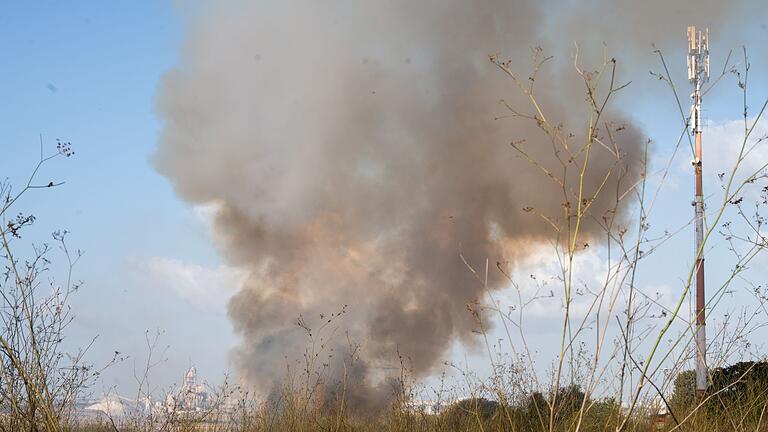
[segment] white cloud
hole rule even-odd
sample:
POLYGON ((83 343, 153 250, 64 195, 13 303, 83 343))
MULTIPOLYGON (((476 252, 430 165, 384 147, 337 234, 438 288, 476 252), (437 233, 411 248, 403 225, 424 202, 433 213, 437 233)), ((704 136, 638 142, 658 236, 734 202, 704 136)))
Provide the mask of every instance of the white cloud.
MULTIPOLYGON (((718 122, 708 122, 703 132, 703 151, 704 169, 712 173, 726 173, 726 177, 734 167, 744 140, 745 133, 743 120, 730 120, 718 122)), ((738 179, 743 179, 752 174, 768 162, 768 140, 757 141, 768 136, 768 119, 763 118, 758 123, 747 142, 746 149, 754 148, 751 152, 747 154, 740 167, 738 179)), ((748 120, 749 126, 754 122, 754 118, 748 120)))
MULTIPOLYGON (((524 303, 536 297, 541 297, 526 306, 526 314, 532 318, 555 318, 561 316, 564 302, 564 284, 562 278, 563 270, 554 250, 549 246, 540 246, 523 260, 515 265, 511 275, 514 282, 519 287, 524 303)), ((604 285, 606 273, 608 269, 606 261, 596 250, 585 250, 574 257, 572 284, 574 290, 583 293, 584 286, 593 291, 604 285)), ((572 314, 580 316, 586 313, 592 301, 593 297, 587 294, 578 294, 574 291, 572 307, 572 314)), ((517 305, 519 301, 514 287, 510 287, 495 297, 503 305, 517 305)))
POLYGON ((196 220, 204 224, 209 228, 213 226, 214 221, 215 217, 219 210, 220 206, 215 203, 206 203, 192 206, 192 212, 196 220))
MULTIPOLYGON (((600 311, 602 319, 619 314, 626 308, 628 289, 628 281, 624 276, 631 270, 625 260, 617 268, 617 262, 608 262, 606 255, 596 247, 578 252, 573 260, 571 318, 580 319, 589 314, 591 319, 596 316, 596 295, 606 292, 600 311), (616 300, 611 314, 607 314, 610 300, 616 294, 616 300)), ((513 267, 510 275, 520 291, 523 303, 531 302, 526 306, 524 315, 528 319, 556 322, 562 318, 564 312, 565 284, 563 280, 563 268, 551 246, 540 246, 513 267)), ((664 284, 648 284, 636 279, 635 284, 636 295, 633 304, 637 305, 646 304, 650 305, 649 313, 660 316, 664 309, 671 310, 679 299, 678 294, 671 286, 664 284)), ((511 286, 493 295, 503 310, 510 306, 519 307, 518 291, 511 286)))
POLYGON ((216 267, 207 267, 195 264, 187 263, 177 259, 162 257, 151 257, 143 263, 151 282, 159 288, 170 290, 181 299, 202 310, 220 313, 225 313, 227 300, 241 287, 247 276, 246 271, 225 265, 220 265, 216 267))

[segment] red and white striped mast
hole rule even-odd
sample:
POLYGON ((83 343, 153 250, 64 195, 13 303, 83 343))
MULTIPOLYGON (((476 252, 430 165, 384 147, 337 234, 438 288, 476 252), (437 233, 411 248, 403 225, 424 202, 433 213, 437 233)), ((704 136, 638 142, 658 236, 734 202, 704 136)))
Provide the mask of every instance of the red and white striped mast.
POLYGON ((694 86, 693 101, 691 112, 691 131, 695 139, 695 157, 692 162, 695 176, 695 199, 693 203, 695 210, 695 281, 696 285, 695 332, 696 360, 696 394, 702 396, 707 389, 708 381, 706 354, 705 295, 704 253, 703 248, 704 226, 704 207, 702 177, 702 116, 701 109, 702 101, 701 88, 709 79, 708 29, 698 32, 694 26, 689 26, 688 31, 688 80, 694 86))

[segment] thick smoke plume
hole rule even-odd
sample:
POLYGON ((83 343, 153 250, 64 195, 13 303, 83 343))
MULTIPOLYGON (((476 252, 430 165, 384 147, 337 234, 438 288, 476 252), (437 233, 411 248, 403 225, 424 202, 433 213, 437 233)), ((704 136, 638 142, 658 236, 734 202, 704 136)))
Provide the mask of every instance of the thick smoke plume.
MULTIPOLYGON (((552 239, 552 231, 542 220, 521 210, 528 205, 545 214, 562 215, 563 193, 509 147, 510 141, 522 139, 544 164, 554 164, 549 141, 533 123, 493 119, 506 113, 496 101, 503 98, 525 108, 508 78, 489 62, 488 55, 500 51, 525 78, 531 69, 530 48, 550 39, 555 6, 526 1, 489 0, 472 2, 455 0, 325 1, 307 0, 219 4, 199 17, 188 33, 179 67, 164 76, 158 106, 166 123, 155 159, 158 169, 172 181, 178 194, 192 203, 216 205, 215 229, 220 248, 228 262, 250 270, 250 278, 230 302, 229 312, 241 341, 233 356, 242 377, 265 393, 278 390, 286 374, 286 364, 302 356, 308 340, 297 322, 299 315, 311 326, 348 304, 340 326, 362 349, 354 369, 348 371, 353 403, 358 409, 379 408, 391 395, 382 366, 393 364, 401 354, 418 377, 430 374, 454 341, 472 344, 476 322, 466 305, 485 298, 485 289, 461 261, 459 253, 479 269, 486 262, 514 262, 532 242, 552 239)), ((586 132, 584 86, 566 58, 556 59, 537 84, 538 96, 548 115, 583 137, 586 132)), ((594 151, 586 187, 593 191, 609 170, 613 176, 591 211, 598 216, 612 209, 617 194, 638 179, 641 134, 628 124, 617 137, 622 161, 605 150, 594 151)), ((330 345, 341 358, 349 345, 342 332, 330 345)), ((503 278, 491 272, 490 290, 504 287, 503 278)), ((675 27, 675 36, 684 35, 685 22, 675 27)), ((332 374, 341 367, 331 362, 332 374)), ((598 228, 587 224, 586 233, 598 228)))

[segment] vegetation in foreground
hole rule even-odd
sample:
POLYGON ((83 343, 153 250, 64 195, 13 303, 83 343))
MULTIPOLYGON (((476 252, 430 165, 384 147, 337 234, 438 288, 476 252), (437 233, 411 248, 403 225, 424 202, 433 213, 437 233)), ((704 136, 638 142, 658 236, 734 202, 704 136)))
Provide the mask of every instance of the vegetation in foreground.
POLYGON ((540 431, 552 430, 563 431, 615 431, 623 424, 626 431, 701 431, 768 430, 763 418, 768 404, 768 363, 743 362, 713 371, 714 383, 708 394, 701 401, 692 396, 694 377, 693 371, 685 371, 678 376, 673 394, 665 401, 656 401, 637 411, 626 423, 625 409, 614 399, 592 400, 576 385, 558 390, 561 395, 555 407, 550 406, 551 395, 534 393, 512 404, 504 404, 482 397, 469 398, 445 405, 442 412, 431 414, 421 411, 404 408, 402 404, 377 415, 357 415, 345 413, 339 404, 333 403, 315 406, 303 403, 298 395, 283 395, 280 399, 294 402, 256 405, 244 403, 233 409, 214 408, 209 412, 163 419, 149 416, 137 416, 115 420, 106 418, 87 424, 65 428, 74 431, 134 431, 139 432, 155 430, 184 431, 361 431, 421 431, 425 432, 452 431, 540 431), (585 402, 587 409, 580 409, 585 402))

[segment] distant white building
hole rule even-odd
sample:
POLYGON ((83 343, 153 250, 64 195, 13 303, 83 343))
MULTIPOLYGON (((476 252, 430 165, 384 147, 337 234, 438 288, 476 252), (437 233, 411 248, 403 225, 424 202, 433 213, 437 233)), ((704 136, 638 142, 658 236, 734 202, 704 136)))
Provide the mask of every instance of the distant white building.
POLYGON ((86 405, 83 409, 85 415, 95 417, 103 417, 115 419, 131 414, 137 407, 136 403, 131 399, 123 397, 113 393, 105 394, 102 399, 94 403, 86 405))
POLYGON ((78 412, 83 419, 111 419, 116 420, 128 417, 161 416, 172 414, 192 414, 204 412, 210 409, 213 399, 209 391, 210 387, 204 379, 198 382, 197 369, 193 366, 185 372, 182 384, 177 390, 166 393, 165 398, 158 401, 154 400, 151 395, 142 397, 138 400, 123 397, 111 391, 96 401, 84 401, 79 403, 78 412))
POLYGON ((438 401, 413 399, 408 402, 405 407, 406 411, 414 414, 435 415, 445 411, 449 406, 457 402, 459 399, 451 400, 438 401))
POLYGON ((657 395, 653 400, 652 406, 654 410, 657 415, 664 416, 668 414, 668 409, 666 404, 661 396, 662 395, 657 395))
POLYGON ((209 408, 210 399, 209 392, 209 387, 205 380, 199 383, 197 381, 197 373, 196 369, 193 365, 184 375, 183 385, 178 391, 167 394, 164 403, 165 412, 198 412, 203 411, 209 408))

